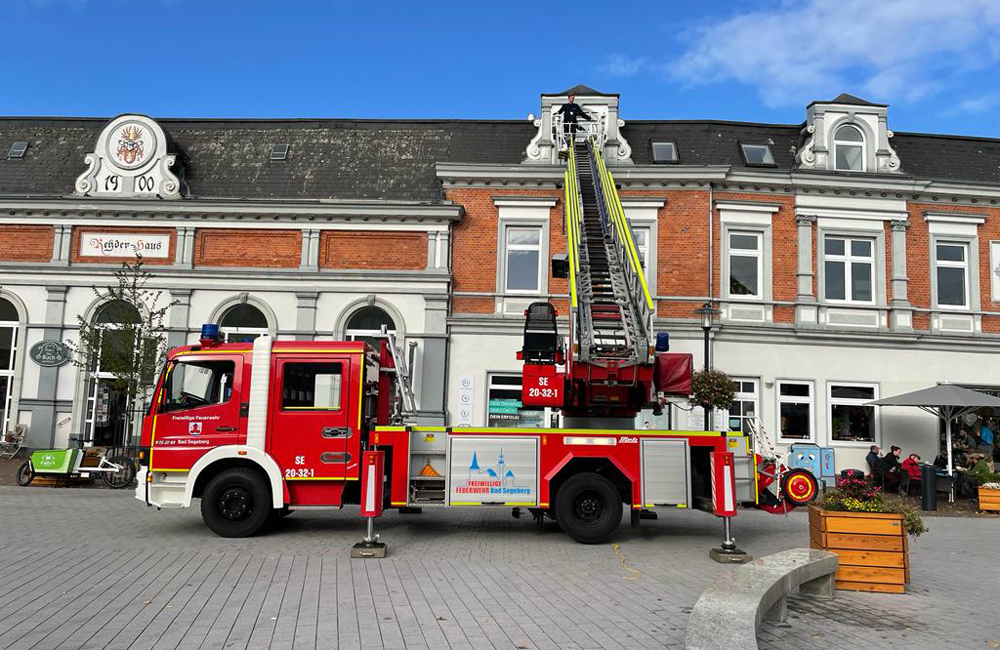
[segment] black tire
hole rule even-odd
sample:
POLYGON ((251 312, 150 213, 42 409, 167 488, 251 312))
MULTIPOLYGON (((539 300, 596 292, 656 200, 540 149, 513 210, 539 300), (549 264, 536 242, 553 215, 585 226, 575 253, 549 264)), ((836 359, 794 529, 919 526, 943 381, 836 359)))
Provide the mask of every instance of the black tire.
POLYGON ((101 473, 101 477, 108 487, 112 489, 123 489, 129 487, 132 483, 136 474, 136 470, 134 464, 130 458, 123 456, 118 456, 113 458, 109 459, 110 463, 120 466, 121 470, 114 472, 105 472, 101 473))
POLYGON ((206 525, 219 536, 229 538, 240 538, 254 535, 266 524, 272 511, 270 491, 262 476, 256 471, 246 468, 233 468, 223 471, 211 479, 203 491, 201 499, 201 510, 203 519, 206 525))
POLYGON ((30 463, 30 461, 25 461, 18 469, 16 475, 16 481, 18 485, 23 487, 30 485, 35 475, 30 463))
POLYGON ((594 544, 606 541, 619 526, 622 518, 622 499, 616 487, 607 479, 595 473, 587 472, 572 476, 557 490, 555 510, 556 519, 562 529, 577 542, 594 544))

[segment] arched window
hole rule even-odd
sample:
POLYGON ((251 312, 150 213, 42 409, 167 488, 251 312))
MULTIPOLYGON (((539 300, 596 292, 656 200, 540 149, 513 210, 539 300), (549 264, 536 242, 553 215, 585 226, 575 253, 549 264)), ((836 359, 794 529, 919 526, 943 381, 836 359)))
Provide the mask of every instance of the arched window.
POLYGON ((223 340, 227 342, 251 342, 260 336, 269 334, 268 322, 265 314, 257 307, 248 303, 241 303, 230 308, 224 312, 219 323, 223 340))
POLYGON ((345 330, 345 339, 350 340, 364 340, 377 347, 381 334, 381 327, 385 325, 388 332, 395 332, 395 323, 386 311, 378 307, 371 306, 360 309, 349 317, 345 330))
POLYGON ((835 169, 841 171, 865 171, 865 143, 863 133, 854 125, 843 125, 837 129, 834 140, 835 160, 835 169))
POLYGON ((100 353, 94 360, 88 379, 88 398, 85 419, 85 437, 89 443, 102 446, 124 445, 128 443, 138 419, 135 406, 115 371, 120 372, 139 351, 139 328, 134 326, 142 323, 142 316, 135 306, 124 300, 112 300, 100 306, 93 317, 93 323, 100 326, 100 353))
POLYGON ((10 301, 0 298, 0 427, 0 436, 10 430, 10 424, 14 376, 14 371, 18 349, 19 316, 15 307, 10 301))

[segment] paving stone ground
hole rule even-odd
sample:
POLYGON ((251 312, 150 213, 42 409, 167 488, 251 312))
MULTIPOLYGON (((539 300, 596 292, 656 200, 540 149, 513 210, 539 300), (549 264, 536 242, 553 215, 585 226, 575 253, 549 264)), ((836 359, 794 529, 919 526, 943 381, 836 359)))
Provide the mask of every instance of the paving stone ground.
MULTIPOLYGON (((591 650, 682 648, 689 609, 715 574, 733 569, 709 561, 706 550, 717 542, 721 527, 715 518, 701 512, 667 511, 635 531, 624 525, 612 543, 592 546, 575 544, 550 522, 539 528, 530 518, 512 519, 509 510, 432 510, 420 515, 385 514, 378 527, 391 552, 387 560, 349 560, 347 551, 365 529, 356 508, 333 513, 297 512, 269 533, 243 541, 217 538, 203 526, 197 509, 158 512, 135 501, 127 491, 0 487, 0 649, 104 648, 115 649, 261 648, 591 650)), ((760 646, 771 650, 828 648, 985 649, 1000 641, 1000 619, 994 609, 1000 580, 999 519, 932 518, 929 532, 912 546, 913 590, 902 596, 840 592, 830 603, 793 597, 789 623, 763 627, 760 646)), ((807 520, 802 511, 783 517, 742 510, 734 524, 738 542, 757 556, 807 544, 807 520)))

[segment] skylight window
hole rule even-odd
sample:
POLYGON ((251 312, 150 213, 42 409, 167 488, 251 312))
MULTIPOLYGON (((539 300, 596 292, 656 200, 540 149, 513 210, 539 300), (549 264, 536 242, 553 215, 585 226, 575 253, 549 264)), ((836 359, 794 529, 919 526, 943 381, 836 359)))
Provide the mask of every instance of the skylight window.
POLYGON ((671 141, 653 141, 652 146, 653 161, 656 163, 673 163, 678 162, 677 147, 675 142, 671 141))
POLYGON ((23 141, 16 141, 11 147, 8 154, 8 159, 12 159, 23 158, 30 143, 23 141))
POLYGON ((774 166, 775 164, 769 145, 765 144, 749 144, 741 143, 741 148, 744 159, 748 165, 774 166))
POLYGON ((290 147, 290 144, 278 144, 273 146, 270 156, 270 161, 284 161, 287 159, 290 147))

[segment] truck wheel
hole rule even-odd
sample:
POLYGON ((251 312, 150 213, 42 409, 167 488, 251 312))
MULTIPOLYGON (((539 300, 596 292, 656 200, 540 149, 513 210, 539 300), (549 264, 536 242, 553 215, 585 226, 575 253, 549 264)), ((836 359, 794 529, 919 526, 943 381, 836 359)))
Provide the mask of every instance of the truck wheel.
POLYGON ((255 471, 245 468, 233 468, 224 471, 212 478, 204 490, 201 500, 201 510, 204 522, 214 532, 221 537, 234 538, 248 537, 259 531, 267 521, 271 510, 270 495, 268 487, 261 476, 255 471))
POLYGON ((28 486, 32 481, 35 475, 33 470, 29 461, 25 461, 19 468, 16 475, 16 481, 19 486, 28 486))
POLYGON ((622 516, 622 499, 617 489, 609 480, 595 473, 586 472, 572 476, 559 488, 556 500, 556 520, 564 531, 575 540, 582 543, 593 544, 605 541, 619 526, 622 516))

